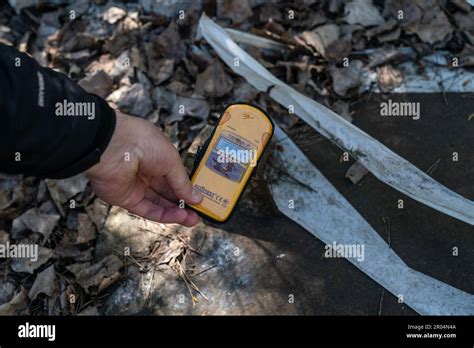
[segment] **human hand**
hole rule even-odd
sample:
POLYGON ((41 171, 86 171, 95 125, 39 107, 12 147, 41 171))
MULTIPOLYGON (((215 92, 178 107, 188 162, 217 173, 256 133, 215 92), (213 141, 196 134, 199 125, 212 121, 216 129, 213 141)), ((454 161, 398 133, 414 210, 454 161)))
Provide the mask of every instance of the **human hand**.
POLYGON ((198 204, 203 198, 201 194, 194 191, 178 152, 158 128, 148 121, 123 114, 117 111, 117 121, 115 131, 107 148, 101 157, 101 161, 86 171, 96 195, 108 203, 122 207, 135 214, 150 220, 165 223, 178 223, 185 226, 194 226, 201 218, 192 210, 181 208, 176 203, 181 199, 190 204, 198 204))

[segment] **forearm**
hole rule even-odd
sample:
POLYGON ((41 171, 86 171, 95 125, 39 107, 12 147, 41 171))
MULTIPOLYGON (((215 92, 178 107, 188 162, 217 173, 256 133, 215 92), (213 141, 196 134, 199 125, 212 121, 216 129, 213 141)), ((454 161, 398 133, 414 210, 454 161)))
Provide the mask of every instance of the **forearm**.
POLYGON ((115 128, 116 119, 115 112, 99 97, 88 93, 66 76, 49 69, 40 67, 32 58, 10 47, 0 45, 0 122, 0 171, 13 174, 19 173, 41 177, 60 178, 69 177, 84 171, 96 164, 110 141, 115 128))

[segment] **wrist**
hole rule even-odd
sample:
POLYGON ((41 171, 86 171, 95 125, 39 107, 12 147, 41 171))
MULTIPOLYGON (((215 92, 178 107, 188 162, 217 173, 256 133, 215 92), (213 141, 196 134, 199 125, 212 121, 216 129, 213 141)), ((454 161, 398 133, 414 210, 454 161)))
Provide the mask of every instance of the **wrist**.
POLYGON ((137 144, 133 140, 131 133, 133 131, 133 127, 131 124, 130 116, 125 115, 117 111, 115 130, 109 143, 102 155, 99 162, 84 172, 91 178, 97 179, 109 177, 111 173, 119 172, 120 167, 125 163, 129 165, 135 163, 138 168, 137 158, 141 158, 143 153, 137 144))

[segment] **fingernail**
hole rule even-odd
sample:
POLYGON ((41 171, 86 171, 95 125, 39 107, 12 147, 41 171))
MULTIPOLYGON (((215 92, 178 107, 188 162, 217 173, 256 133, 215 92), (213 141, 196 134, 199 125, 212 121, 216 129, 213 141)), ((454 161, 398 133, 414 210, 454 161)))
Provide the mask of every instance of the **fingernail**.
POLYGON ((203 198, 203 196, 199 190, 194 186, 193 185, 192 194, 192 199, 197 203, 199 203, 203 198))
POLYGON ((197 190, 193 190, 192 197, 193 201, 198 202, 200 202, 203 198, 202 194, 198 191, 197 190))

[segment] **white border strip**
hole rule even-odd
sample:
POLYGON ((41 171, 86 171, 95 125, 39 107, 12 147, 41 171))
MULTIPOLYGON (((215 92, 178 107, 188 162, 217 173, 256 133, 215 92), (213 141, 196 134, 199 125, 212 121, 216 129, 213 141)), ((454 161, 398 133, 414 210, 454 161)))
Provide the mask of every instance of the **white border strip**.
POLYGON ((380 180, 412 198, 441 212, 470 224, 474 226, 474 202, 450 190, 433 179, 407 161, 361 130, 345 120, 329 109, 309 98, 301 94, 275 77, 235 43, 226 31, 203 14, 200 19, 199 27, 203 36, 214 49, 223 61, 236 73, 242 76, 252 85, 260 91, 268 91, 271 97, 286 108, 290 105, 294 106, 295 114, 320 133, 348 152, 359 161, 375 176, 380 180))
POLYGON ((285 171, 291 178, 280 175, 276 181, 270 180, 270 190, 279 210, 285 215, 299 224, 326 244, 364 245, 364 261, 359 261, 355 258, 346 258, 354 265, 397 297, 403 296, 403 302, 420 314, 425 315, 474 315, 474 296, 410 268, 406 264, 337 190, 312 164, 284 132, 277 127, 275 133, 275 137, 281 151, 274 151, 278 163, 283 166, 285 171), (289 208, 289 200, 294 200, 294 209, 289 208))

